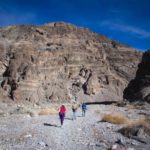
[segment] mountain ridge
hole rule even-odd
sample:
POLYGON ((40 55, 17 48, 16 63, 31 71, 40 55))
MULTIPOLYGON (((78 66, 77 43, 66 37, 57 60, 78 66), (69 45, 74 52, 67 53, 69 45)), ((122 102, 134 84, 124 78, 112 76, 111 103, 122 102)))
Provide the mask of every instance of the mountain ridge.
MULTIPOLYGON (((119 42, 118 40, 114 40, 110 38, 109 39, 106 35, 99 33, 96 32, 91 30, 92 29, 81 27, 83 26, 78 26, 74 24, 67 22, 59 21, 61 22, 50 22, 43 24, 39 25, 33 24, 22 24, 12 25, 1 27, 0 28, 1 29, 7 29, 15 27, 19 27, 17 28, 22 27, 32 27, 30 28, 34 27, 37 28, 35 27, 40 28, 44 26, 53 27, 65 26, 69 26, 67 27, 71 26, 75 28, 81 28, 79 29, 83 30, 81 29, 86 30, 93 33, 98 35, 99 36, 105 37, 107 39, 111 41, 113 41, 119 44, 121 44, 128 47, 132 47, 130 45, 123 43, 119 42)), ((134 48, 137 50, 139 49, 134 48)))

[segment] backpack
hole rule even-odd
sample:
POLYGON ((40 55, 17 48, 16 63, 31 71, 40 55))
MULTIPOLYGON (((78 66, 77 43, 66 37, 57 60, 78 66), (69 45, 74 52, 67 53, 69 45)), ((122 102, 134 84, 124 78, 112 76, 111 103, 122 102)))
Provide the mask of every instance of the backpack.
POLYGON ((77 104, 73 104, 72 106, 72 110, 75 111, 77 110, 77 104))
POLYGON ((87 109, 86 103, 83 103, 82 105, 82 109, 85 110, 87 109))

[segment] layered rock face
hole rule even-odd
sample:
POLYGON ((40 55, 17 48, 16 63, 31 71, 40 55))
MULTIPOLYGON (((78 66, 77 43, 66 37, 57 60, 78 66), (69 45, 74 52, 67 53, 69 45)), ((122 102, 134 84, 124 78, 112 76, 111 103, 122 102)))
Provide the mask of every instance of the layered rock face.
POLYGON ((124 87, 125 88, 128 83, 135 75, 137 68, 137 66, 141 58, 141 53, 127 46, 92 32, 87 29, 82 28, 69 24, 61 22, 56 23, 49 23, 42 26, 22 25, 3 28, 0 29, 0 50, 1 54, 0 59, 0 78, 1 86, 0 93, 9 97, 13 100, 22 102, 29 101, 34 103, 43 102, 59 102, 63 101, 68 102, 76 96, 82 101, 99 101, 122 100, 124 87))
POLYGON ((141 63, 139 64, 135 79, 130 82, 128 86, 124 91, 124 98, 129 100, 130 101, 146 101, 150 103, 150 50, 149 50, 147 51, 146 51, 143 55, 141 63))

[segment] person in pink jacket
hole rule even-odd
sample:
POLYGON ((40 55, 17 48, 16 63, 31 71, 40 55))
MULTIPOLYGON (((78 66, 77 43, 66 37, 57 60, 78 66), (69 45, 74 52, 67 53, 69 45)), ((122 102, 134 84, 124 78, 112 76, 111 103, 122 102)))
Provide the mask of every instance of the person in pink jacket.
POLYGON ((59 110, 59 115, 61 126, 62 127, 64 120, 66 111, 66 107, 63 105, 62 104, 59 110))

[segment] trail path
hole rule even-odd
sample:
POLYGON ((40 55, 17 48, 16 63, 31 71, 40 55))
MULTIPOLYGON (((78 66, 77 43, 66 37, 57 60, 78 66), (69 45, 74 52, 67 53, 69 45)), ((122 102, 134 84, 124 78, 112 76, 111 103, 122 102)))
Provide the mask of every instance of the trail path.
POLYGON ((77 120, 72 121, 72 112, 68 109, 66 117, 64 124, 62 128, 60 128, 60 124, 59 119, 57 115, 32 117, 26 116, 14 116, 5 118, 5 117, 1 119, 0 124, 0 146, 5 150, 85 150, 103 150, 107 149, 118 139, 122 138, 123 141, 126 138, 120 135, 116 131, 123 126, 114 125, 107 123, 100 123, 101 115, 102 112, 109 113, 107 112, 114 111, 111 106, 89 106, 87 112, 86 117, 81 117, 81 110, 78 110, 77 115, 77 120))

